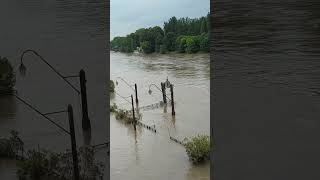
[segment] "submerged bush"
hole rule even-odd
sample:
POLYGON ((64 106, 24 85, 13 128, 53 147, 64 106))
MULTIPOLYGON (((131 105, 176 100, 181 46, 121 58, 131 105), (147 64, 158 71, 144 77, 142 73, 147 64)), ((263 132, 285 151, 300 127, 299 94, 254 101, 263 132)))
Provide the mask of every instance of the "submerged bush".
POLYGON ((15 84, 15 76, 12 65, 11 64, 7 58, 3 57, 3 59, 0 55, 0 92, 3 89, 8 90, 12 90, 12 89, 15 84))
MULTIPOLYGON (((54 180, 60 180, 73 179, 73 166, 72 155, 70 151, 63 153, 57 153, 51 152, 44 150, 29 150, 26 155, 25 159, 17 162, 18 170, 17 172, 20 180, 54 180)), ((103 172, 104 165, 100 162, 94 161, 94 152, 93 148, 89 147, 83 147, 78 150, 79 170, 81 180, 86 180, 95 179, 102 176, 103 172)))
MULTIPOLYGON (((110 112, 114 113, 115 117, 117 120, 121 120, 125 122, 126 123, 132 123, 134 122, 133 117, 132 111, 130 110, 118 109, 117 105, 115 103, 111 106, 110 107, 110 112)), ((136 120, 140 119, 141 115, 141 114, 136 113, 135 116, 136 120)))
POLYGON ((110 81, 109 84, 110 82, 109 88, 110 93, 111 92, 115 92, 115 86, 113 81, 111 79, 110 81))
POLYGON ((209 136, 205 135, 200 135, 193 137, 191 140, 187 140, 187 142, 185 144, 186 151, 189 158, 193 163, 198 163, 203 161, 209 159, 210 153, 210 143, 209 136))
POLYGON ((23 144, 23 142, 18 135, 18 132, 13 130, 10 132, 11 136, 7 139, 3 138, 4 139, 0 139, 0 157, 13 158, 15 158, 18 154, 19 156, 19 152, 22 153, 23 149, 24 142, 23 144))
POLYGON ((110 112, 114 113, 115 112, 117 111, 117 106, 114 102, 112 106, 110 106, 110 112))

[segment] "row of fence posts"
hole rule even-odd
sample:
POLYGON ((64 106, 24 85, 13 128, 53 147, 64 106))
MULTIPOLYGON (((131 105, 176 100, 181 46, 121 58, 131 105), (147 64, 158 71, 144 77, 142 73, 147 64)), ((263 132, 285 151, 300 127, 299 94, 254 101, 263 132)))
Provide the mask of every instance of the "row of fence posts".
MULTIPOLYGON (((175 116, 175 112, 174 99, 173 84, 170 84, 171 98, 172 115, 173 116, 175 116)), ((133 95, 131 95, 131 100, 132 110, 133 118, 134 130, 136 130, 136 123, 137 123, 135 115, 134 100, 133 95)), ((163 102, 166 104, 167 104, 167 100, 166 91, 165 83, 163 82, 161 82, 161 89, 163 98, 163 102)), ((138 96, 137 85, 135 82, 134 87, 135 87, 134 91, 135 89, 135 95, 136 103, 138 106, 138 96)), ((138 110, 138 107, 137 108, 138 110)))

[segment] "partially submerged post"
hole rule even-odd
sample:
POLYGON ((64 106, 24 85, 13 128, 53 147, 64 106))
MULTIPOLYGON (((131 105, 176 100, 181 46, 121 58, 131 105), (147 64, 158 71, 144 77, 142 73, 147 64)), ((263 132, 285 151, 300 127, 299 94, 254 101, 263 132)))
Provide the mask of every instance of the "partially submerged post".
POLYGON ((72 155, 73 159, 73 170, 74 175, 73 179, 76 180, 80 180, 79 170, 78 163, 77 149, 76 144, 76 140, 74 127, 73 110, 71 105, 69 103, 68 107, 68 111, 69 125, 71 140, 72 155))
POLYGON ((163 101, 166 105, 167 101, 166 96, 166 92, 165 83, 161 82, 161 88, 163 97, 163 101))
POLYGON ((132 106, 133 120, 134 128, 136 131, 136 126, 135 113, 134 106, 133 95, 131 95, 132 106))
POLYGON ((135 82, 135 94, 136 100, 136 104, 138 104, 138 97, 137 88, 137 84, 135 82))
POLYGON ((174 100, 173 86, 174 85, 170 84, 171 95, 171 99, 172 113, 173 117, 175 114, 174 100))
POLYGON ((91 128, 90 119, 89 121, 88 112, 87 98, 86 85, 86 81, 85 72, 82 68, 79 73, 80 79, 81 94, 82 108, 82 126, 83 130, 87 130, 91 128))

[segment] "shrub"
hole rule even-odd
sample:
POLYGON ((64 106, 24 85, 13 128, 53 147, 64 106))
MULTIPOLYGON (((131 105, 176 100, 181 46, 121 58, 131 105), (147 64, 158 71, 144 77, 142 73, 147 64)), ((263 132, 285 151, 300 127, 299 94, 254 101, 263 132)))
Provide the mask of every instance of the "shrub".
POLYGON ((193 163, 198 163, 203 161, 209 159, 210 151, 210 143, 209 136, 205 135, 199 135, 192 138, 192 139, 187 141, 185 144, 186 151, 189 158, 193 163))
POLYGON ((200 51, 206 52, 210 52, 210 42, 208 34, 202 33, 204 34, 200 35, 199 39, 200 43, 199 41, 200 47, 200 51))
POLYGON ((110 112, 114 112, 113 113, 117 111, 117 105, 115 103, 111 106, 110 107, 110 112))
POLYGON ((153 52, 152 45, 150 41, 144 41, 142 42, 141 43, 141 49, 142 49, 144 53, 149 54, 153 52))
MULTIPOLYGON (((44 150, 29 150, 26 155, 25 159, 17 162, 18 170, 17 172, 20 180, 24 179, 25 180, 29 179, 36 180, 44 179, 47 180, 61 180, 72 179, 73 175, 73 166, 72 155, 70 151, 63 153, 57 153, 51 152, 44 150)), ((89 147, 82 147, 78 150, 78 154, 80 179, 83 180, 95 179, 102 176, 104 165, 100 162, 93 160, 94 152, 93 148, 89 147), (90 164, 90 168, 86 166, 90 164)))
POLYGON ((109 84, 110 82, 109 87, 109 91, 111 92, 115 92, 115 86, 113 81, 111 79, 110 81, 109 84))
POLYGON ((195 53, 199 51, 199 46, 198 37, 196 36, 188 36, 186 39, 186 46, 185 51, 188 53, 195 53))
POLYGON ((15 158, 19 153, 20 151, 22 154, 23 148, 24 143, 23 142, 18 135, 18 132, 12 130, 10 133, 11 135, 9 139, 1 139, 0 142, 0 157, 13 158, 15 158))

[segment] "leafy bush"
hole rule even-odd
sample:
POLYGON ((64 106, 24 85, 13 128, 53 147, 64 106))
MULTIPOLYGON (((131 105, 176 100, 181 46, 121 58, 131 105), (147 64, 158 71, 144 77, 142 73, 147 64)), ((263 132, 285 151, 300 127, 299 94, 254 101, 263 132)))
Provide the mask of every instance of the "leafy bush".
MULTIPOLYGON (((132 123, 134 122, 133 117, 132 111, 131 110, 127 111, 129 110, 118 109, 117 105, 115 103, 111 106, 110 107, 110 112, 114 113, 115 117, 117 120, 121 120, 126 123, 132 123)), ((135 120, 139 120, 141 118, 141 114, 137 113, 135 115, 135 120)))
POLYGON ((153 52, 151 43, 148 41, 145 41, 141 42, 141 47, 144 53, 148 54, 153 52))
POLYGON ((192 138, 192 139, 187 141, 185 144, 186 151, 189 158, 193 163, 198 163, 203 161, 209 159, 210 151, 210 143, 209 136, 205 135, 199 135, 192 138))
POLYGON ((113 81, 111 79, 110 81, 109 84, 110 82, 109 87, 109 91, 111 92, 115 92, 115 86, 113 81))
POLYGON ((114 112, 113 113, 117 111, 117 105, 115 103, 111 106, 110 107, 110 112, 114 112))
POLYGON ((203 33, 199 38, 200 51, 206 52, 210 52, 210 42, 209 37, 207 33, 203 33))
MULTIPOLYGON (((17 172, 20 180, 44 180, 42 179, 49 180, 61 180, 72 179, 73 175, 73 167, 72 154, 68 151, 64 153, 57 153, 51 152, 44 150, 29 150, 26 155, 25 159, 17 162, 18 170, 17 172)), ((94 150, 89 147, 83 147, 79 149, 78 154, 79 165, 80 177, 81 180, 86 180, 95 179, 102 176, 104 165, 100 162, 95 162, 93 158, 94 156, 94 150)))
POLYGON ((10 133, 11 135, 9 139, 1 139, 0 142, 0 157, 12 158, 16 158, 15 157, 20 154, 18 153, 21 152, 22 154, 23 148, 24 143, 23 142, 18 135, 18 132, 12 130, 10 133))
POLYGON ((199 51, 199 46, 198 37, 196 36, 188 36, 185 41, 186 41, 186 46, 185 51, 188 53, 195 53, 199 51))

